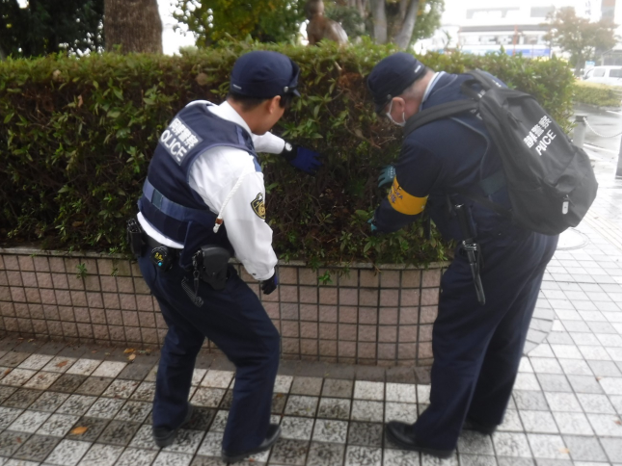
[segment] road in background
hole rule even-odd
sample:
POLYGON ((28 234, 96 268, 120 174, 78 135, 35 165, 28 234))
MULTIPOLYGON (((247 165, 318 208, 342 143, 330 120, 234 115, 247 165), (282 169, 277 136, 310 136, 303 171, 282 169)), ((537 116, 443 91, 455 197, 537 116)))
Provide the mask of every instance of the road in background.
POLYGON ((612 182, 615 177, 615 175, 622 136, 622 109, 607 110, 588 105, 579 104, 574 107, 575 114, 586 115, 589 126, 586 130, 584 147, 595 162, 595 170, 600 174, 610 174, 612 182))

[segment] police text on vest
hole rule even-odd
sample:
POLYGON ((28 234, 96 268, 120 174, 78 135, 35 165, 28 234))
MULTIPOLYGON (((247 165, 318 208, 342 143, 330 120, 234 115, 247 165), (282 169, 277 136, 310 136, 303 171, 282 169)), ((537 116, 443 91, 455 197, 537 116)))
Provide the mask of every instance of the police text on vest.
POLYGON ((167 151, 174 159, 180 165, 184 157, 201 139, 178 118, 175 118, 168 127, 162 134, 159 141, 167 151))

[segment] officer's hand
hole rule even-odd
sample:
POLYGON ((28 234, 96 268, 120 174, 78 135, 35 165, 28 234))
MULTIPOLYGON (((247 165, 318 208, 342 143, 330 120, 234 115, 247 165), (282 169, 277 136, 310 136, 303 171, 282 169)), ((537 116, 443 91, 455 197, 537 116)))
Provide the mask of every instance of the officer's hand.
POLYGON ((283 151, 281 154, 292 166, 308 174, 314 174, 322 164, 319 160, 320 154, 309 149, 286 143, 283 151))
POLYGON ((268 279, 261 282, 261 289, 264 294, 268 295, 275 291, 278 285, 278 279, 277 275, 275 271, 272 277, 268 279))
POLYGON ((369 223, 372 235, 377 233, 378 231, 378 229, 375 223, 375 219, 373 218, 372 218, 368 220, 368 224, 369 223))
POLYGON ((381 169, 378 179, 378 187, 380 188, 392 184, 396 175, 395 169, 393 165, 387 165, 381 169))

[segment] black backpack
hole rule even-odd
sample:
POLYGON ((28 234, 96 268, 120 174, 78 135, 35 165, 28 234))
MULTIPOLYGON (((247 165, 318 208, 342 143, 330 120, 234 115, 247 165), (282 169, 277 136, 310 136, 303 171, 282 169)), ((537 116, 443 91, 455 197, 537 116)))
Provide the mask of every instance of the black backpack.
POLYGON ((595 199, 598 186, 590 161, 585 151, 575 146, 554 120, 530 94, 503 87, 486 73, 478 70, 467 73, 473 77, 462 84, 462 92, 472 99, 448 102, 417 113, 407 121, 404 131, 406 136, 416 129, 433 121, 469 111, 478 113, 487 128, 490 137, 502 160, 503 170, 483 180, 479 185, 486 195, 492 194, 503 186, 507 188, 512 207, 509 211, 504 207, 477 193, 457 191, 511 219, 514 223, 524 228, 548 235, 556 235, 568 228, 578 225, 595 199))

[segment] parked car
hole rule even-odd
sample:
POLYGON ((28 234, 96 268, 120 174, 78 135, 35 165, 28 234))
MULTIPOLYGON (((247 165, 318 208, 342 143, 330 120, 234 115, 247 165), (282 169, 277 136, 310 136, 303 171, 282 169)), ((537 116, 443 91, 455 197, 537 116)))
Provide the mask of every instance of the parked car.
POLYGON ((622 66, 597 66, 587 70, 582 78, 588 82, 598 83, 612 85, 622 86, 622 66))

